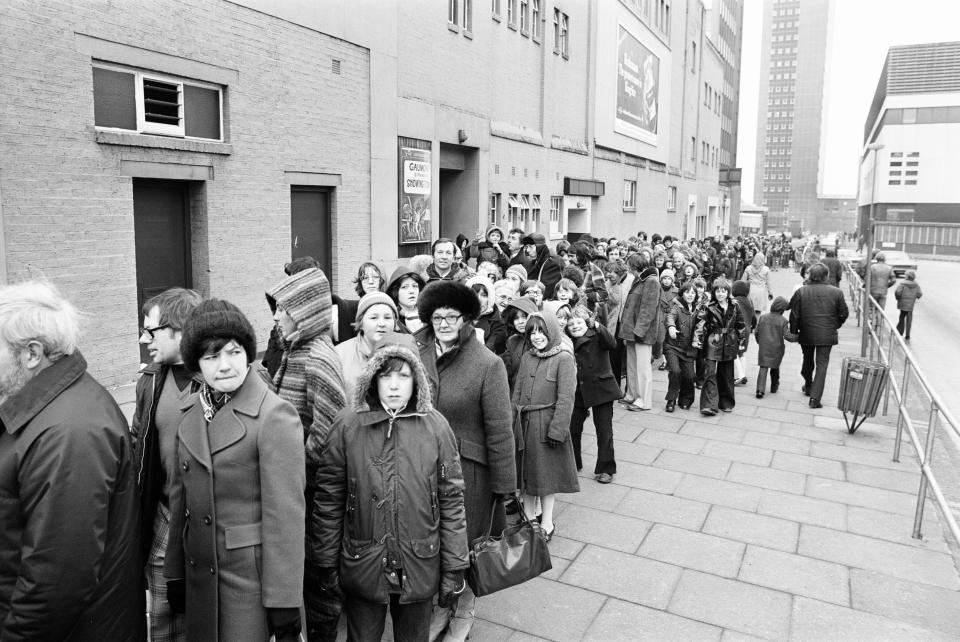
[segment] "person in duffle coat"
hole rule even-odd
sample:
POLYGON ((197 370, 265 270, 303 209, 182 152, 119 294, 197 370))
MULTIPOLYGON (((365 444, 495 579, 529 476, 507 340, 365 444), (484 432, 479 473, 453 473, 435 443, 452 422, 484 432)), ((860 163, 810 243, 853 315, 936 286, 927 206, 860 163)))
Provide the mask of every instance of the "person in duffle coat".
POLYGON ((293 405, 277 396, 258 372, 249 366, 257 355, 254 330, 244 315, 230 302, 213 299, 201 303, 191 314, 184 327, 181 348, 184 365, 203 374, 204 385, 181 405, 182 418, 178 432, 179 477, 171 494, 171 527, 165 570, 171 608, 185 607, 187 640, 265 641, 275 635, 277 641, 297 640, 301 630, 300 609, 302 602, 305 536, 305 457, 302 425, 293 405))

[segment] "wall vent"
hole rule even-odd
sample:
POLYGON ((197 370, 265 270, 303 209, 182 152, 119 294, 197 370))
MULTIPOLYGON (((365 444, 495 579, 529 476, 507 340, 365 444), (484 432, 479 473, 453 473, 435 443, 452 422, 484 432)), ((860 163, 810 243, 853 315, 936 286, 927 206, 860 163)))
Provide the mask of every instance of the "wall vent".
POLYGON ((333 74, 337 75, 341 75, 341 67, 342 61, 338 59, 332 59, 332 63, 331 68, 333 74))

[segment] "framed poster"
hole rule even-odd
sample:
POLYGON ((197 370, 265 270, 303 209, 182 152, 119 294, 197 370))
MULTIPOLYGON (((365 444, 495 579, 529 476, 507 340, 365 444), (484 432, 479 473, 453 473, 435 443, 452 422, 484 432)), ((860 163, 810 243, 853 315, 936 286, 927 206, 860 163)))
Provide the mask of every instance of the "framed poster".
POLYGON ((659 58, 655 55, 621 24, 620 24, 617 51, 617 86, 616 109, 614 128, 617 132, 655 144, 658 130, 659 78, 659 58))
POLYGON ((398 217, 399 223, 399 241, 400 245, 430 242, 431 236, 432 164, 431 142, 400 137, 399 142, 399 183, 398 187, 399 201, 398 217))

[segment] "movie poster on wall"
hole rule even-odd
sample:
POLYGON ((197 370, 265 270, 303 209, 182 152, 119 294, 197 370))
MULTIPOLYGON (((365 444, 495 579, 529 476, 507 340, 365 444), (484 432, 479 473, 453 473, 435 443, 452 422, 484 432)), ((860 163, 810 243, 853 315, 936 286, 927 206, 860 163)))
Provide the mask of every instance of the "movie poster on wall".
POLYGON ((399 244, 408 244, 428 242, 431 237, 431 216, 432 170, 430 142, 410 139, 401 139, 399 149, 399 244), (405 146, 410 143, 418 143, 421 147, 405 146))
POLYGON ((659 84, 659 68, 660 60, 623 26, 619 24, 619 32, 617 52, 617 91, 616 112, 614 126, 615 131, 646 142, 656 144, 658 130, 659 84))

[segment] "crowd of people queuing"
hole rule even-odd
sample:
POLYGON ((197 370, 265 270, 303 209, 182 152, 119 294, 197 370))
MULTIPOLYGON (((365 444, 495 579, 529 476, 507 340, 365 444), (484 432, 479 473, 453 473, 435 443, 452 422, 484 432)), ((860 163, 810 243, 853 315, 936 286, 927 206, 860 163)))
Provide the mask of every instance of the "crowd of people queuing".
MULTIPOLYGON (((697 399, 702 415, 733 412, 736 386, 748 383, 744 360, 751 331, 759 346, 756 397, 777 392, 785 339, 804 344, 804 390, 819 404, 824 364, 813 349, 807 371, 807 311, 823 303, 819 287, 835 276, 814 248, 796 250, 784 237, 677 239, 641 232, 627 239, 584 237, 550 247, 543 235, 492 227, 476 238, 438 239, 427 254, 387 274, 373 261, 358 266, 354 292, 334 294, 319 264, 308 256, 291 261, 265 298, 276 325, 260 360, 252 323, 234 304, 181 288, 166 291, 144 303, 140 339, 151 359, 140 375, 131 430, 109 394, 90 377, 78 348, 78 312, 48 283, 34 282, 0 288, 0 486, 6 536, 0 546, 0 639, 145 640, 141 584, 148 586, 151 640, 335 640, 342 613, 351 640, 380 640, 389 612, 396 640, 466 640, 479 602, 465 580, 470 541, 503 528, 514 509, 538 521, 546 539, 553 538, 555 495, 580 491, 582 429, 591 413, 598 440, 594 481, 607 485, 617 473, 613 435, 614 403, 636 413, 654 408, 653 368, 669 371, 664 411, 689 410, 697 399), (773 290, 769 272, 793 264, 810 276, 790 301, 773 290)), ((811 349, 831 341, 817 335, 811 349)))

